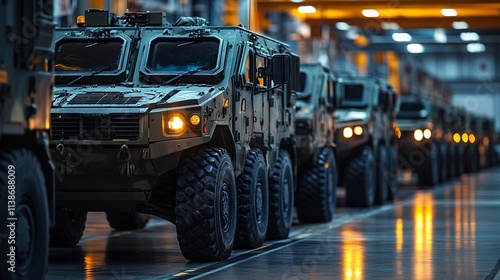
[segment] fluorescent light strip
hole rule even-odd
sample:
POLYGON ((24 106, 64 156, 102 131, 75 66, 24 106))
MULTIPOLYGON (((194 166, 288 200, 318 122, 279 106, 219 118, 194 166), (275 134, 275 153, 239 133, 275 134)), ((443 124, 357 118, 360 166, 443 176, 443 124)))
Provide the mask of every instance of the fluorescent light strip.
POLYGON ((411 53, 423 53, 425 49, 424 49, 423 45, 419 44, 410 44, 408 45, 407 46, 407 50, 411 53))
POLYGON ((452 24, 453 28, 456 29, 467 29, 469 27, 467 22, 463 21, 454 21, 452 24))
POLYGON ((407 42, 411 41, 412 37, 409 33, 393 33, 392 35, 392 39, 397 42, 407 42))
POLYGON ((443 16, 449 17, 453 17, 458 15, 457 11, 454 9, 442 9, 441 12, 443 16))
POLYGON ((460 38, 464 41, 478 41, 480 37, 479 36, 476 32, 463 32, 460 34, 460 38))
POLYGON ((365 9, 361 11, 363 16, 372 18, 373 17, 377 17, 379 16, 379 12, 377 10, 373 9, 365 9))

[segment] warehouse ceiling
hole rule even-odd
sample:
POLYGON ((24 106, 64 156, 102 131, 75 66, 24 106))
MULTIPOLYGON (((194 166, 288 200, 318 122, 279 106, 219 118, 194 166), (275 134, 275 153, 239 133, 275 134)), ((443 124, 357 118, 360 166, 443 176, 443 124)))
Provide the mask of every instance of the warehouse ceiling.
POLYGON ((374 50, 387 50, 406 51, 407 45, 411 43, 424 44, 426 52, 439 53, 446 53, 478 51, 484 50, 484 46, 498 46, 500 42, 500 1, 496 0, 399 0, 360 0, 257 0, 257 7, 259 15, 265 15, 271 12, 288 12, 309 25, 311 37, 320 37, 324 26, 330 27, 330 34, 340 40, 351 41, 359 47, 374 50), (366 17, 367 10, 376 10, 374 17, 366 17), (406 33, 410 35, 396 35, 402 38, 395 38, 393 33, 406 33), (395 39, 404 40, 401 44, 396 43, 395 39))

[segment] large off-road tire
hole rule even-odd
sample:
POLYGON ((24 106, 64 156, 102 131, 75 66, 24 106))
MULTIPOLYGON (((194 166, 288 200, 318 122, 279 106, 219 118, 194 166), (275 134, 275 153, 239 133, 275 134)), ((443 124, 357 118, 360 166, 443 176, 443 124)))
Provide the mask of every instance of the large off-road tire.
POLYGON ((448 153, 446 144, 439 144, 439 182, 444 182, 448 179, 447 175, 448 171, 447 169, 448 165, 447 159, 448 161, 448 153))
POLYGON ((313 163, 303 170, 296 196, 296 204, 298 217, 300 222, 305 223, 327 222, 332 220, 335 211, 336 203, 336 194, 337 176, 335 155, 331 147, 323 147, 316 158, 313 163))
POLYGON ((376 165, 374 155, 372 149, 366 145, 359 154, 348 163, 346 178, 346 205, 352 207, 369 207, 374 204, 376 183, 376 165))
POLYGON ((208 148, 203 150, 197 150, 183 154, 178 169, 175 216, 176 220, 177 237, 181 251, 186 259, 196 261, 217 261, 227 259, 231 254, 235 239, 237 210, 236 195, 236 186, 233 166, 230 158, 226 150, 218 148, 208 148))
POLYGON ((379 144, 378 148, 378 152, 376 158, 376 167, 377 171, 376 176, 376 184, 375 197, 374 204, 380 205, 384 204, 387 200, 388 192, 388 172, 389 168, 388 163, 389 165, 387 154, 387 149, 383 144, 379 144))
POLYGON ((46 272, 47 260, 49 248, 49 217, 45 182, 39 162, 32 153, 24 149, 10 151, 0 150, 0 220, 2 225, 0 229, 0 251, 2 255, 0 265, 0 273, 2 279, 43 279, 46 272), (15 247, 15 251, 11 251, 11 246, 15 247))
POLYGON ((388 148, 387 152, 389 167, 387 178, 388 180, 388 194, 387 199, 392 202, 395 198, 397 193, 398 187, 398 175, 399 170, 398 165, 398 156, 397 149, 393 145, 389 145, 388 148))
POLYGON ((65 208, 56 208, 56 212, 55 227, 50 229, 50 246, 55 247, 73 247, 77 245, 81 239, 85 228, 87 216, 87 212, 83 211, 75 211, 71 209, 65 208))
POLYGON ((106 218, 108 222, 110 227, 116 230, 132 230, 141 229, 145 227, 150 219, 150 215, 148 214, 132 212, 122 212, 106 211, 106 218))
POLYGON ((456 177, 456 163, 457 159, 456 154, 456 150, 454 146, 450 145, 448 147, 448 172, 447 174, 449 179, 456 177))
POLYGON ((288 153, 284 150, 280 150, 278 157, 275 163, 271 177, 270 176, 269 193, 270 200, 269 207, 269 219, 266 239, 284 239, 288 237, 292 224, 294 204, 294 178, 291 159, 288 153))
POLYGON ((269 214, 269 200, 268 177, 267 166, 262 152, 258 149, 251 149, 246 157, 243 173, 237 178, 237 191, 238 197, 236 234, 235 243, 235 247, 240 248, 256 248, 262 245, 266 237, 269 214))
POLYGON ((422 152, 423 159, 423 163, 417 167, 418 181, 418 185, 421 187, 433 187, 437 184, 439 179, 438 156, 438 147, 435 145, 431 145, 429 150, 422 152))

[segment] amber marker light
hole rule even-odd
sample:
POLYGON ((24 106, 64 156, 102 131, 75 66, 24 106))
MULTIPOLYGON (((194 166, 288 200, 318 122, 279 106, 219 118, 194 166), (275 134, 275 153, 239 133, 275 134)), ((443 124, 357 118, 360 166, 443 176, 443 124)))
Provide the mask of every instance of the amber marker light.
POLYGON ((469 142, 468 141, 468 134, 467 133, 463 133, 462 136, 462 141, 465 143, 469 142))
POLYGON ((423 138, 424 137, 423 132, 421 129, 418 129, 414 131, 414 139, 417 141, 421 141, 423 138))
POLYGON ((353 131, 351 127, 345 127, 343 130, 343 137, 348 139, 352 137, 353 135, 353 131))
POLYGON ((459 143, 461 139, 459 134, 458 133, 454 133, 453 138, 454 142, 459 143))
POLYGON ((199 125, 201 121, 201 117, 199 115, 195 114, 193 114, 192 116, 191 114, 190 121, 189 119, 191 125, 195 126, 199 125))
POLYGON ((468 136, 469 140, 470 143, 475 143, 476 139, 474 134, 469 134, 469 138, 468 136))
POLYGON ((82 26, 85 24, 85 17, 83 15, 79 15, 77 18, 77 26, 81 27, 82 26))
POLYGON ((355 126, 353 130, 354 134, 359 136, 360 135, 363 133, 363 128, 360 126, 355 126))

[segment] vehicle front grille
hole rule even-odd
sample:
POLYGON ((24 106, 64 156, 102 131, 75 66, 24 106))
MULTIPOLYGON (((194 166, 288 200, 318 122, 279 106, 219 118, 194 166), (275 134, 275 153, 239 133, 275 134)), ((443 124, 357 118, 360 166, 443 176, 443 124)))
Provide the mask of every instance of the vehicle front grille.
POLYGON ((140 135, 140 122, 139 115, 135 114, 52 114, 51 135, 51 140, 87 140, 102 141, 118 139, 137 140, 140 135))
POLYGON ((112 92, 113 93, 103 92, 93 92, 89 93, 78 94, 67 103, 72 105, 79 104, 86 104, 90 105, 103 104, 134 104, 138 103, 141 97, 124 97, 122 93, 118 93, 112 92))

